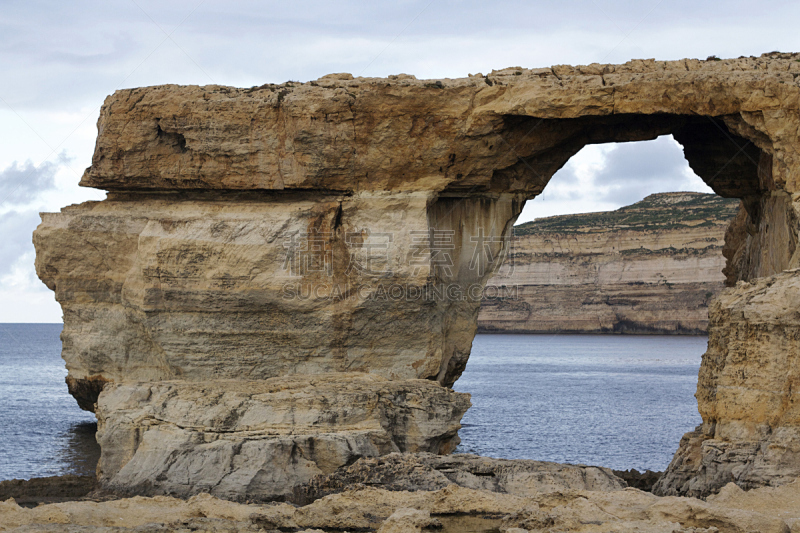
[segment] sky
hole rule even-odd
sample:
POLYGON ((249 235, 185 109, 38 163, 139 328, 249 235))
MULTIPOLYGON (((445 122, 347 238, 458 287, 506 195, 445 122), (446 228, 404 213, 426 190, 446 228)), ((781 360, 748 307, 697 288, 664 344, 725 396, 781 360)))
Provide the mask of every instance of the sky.
MULTIPOLYGON (((676 59, 759 55, 771 51, 799 51, 797 23, 800 18, 800 2, 737 1, 713 2, 655 0, 495 1, 401 0, 393 2, 281 1, 175 1, 125 0, 53 2, 0 0, 0 227, 0 322, 61 322, 61 311, 51 292, 36 278, 31 234, 39 222, 39 211, 55 211, 69 204, 105 198, 104 191, 76 187, 81 175, 92 159, 99 109, 105 97, 118 89, 169 83, 250 86, 294 80, 309 81, 332 72, 349 72, 356 76, 384 76, 406 72, 421 78, 451 78, 513 66, 533 68, 561 64, 620 63, 636 58, 676 59)), ((557 214, 615 209, 655 192, 689 190, 711 192, 688 168, 679 146, 670 136, 647 142, 587 146, 559 171, 541 196, 528 203, 519 221, 557 214)))

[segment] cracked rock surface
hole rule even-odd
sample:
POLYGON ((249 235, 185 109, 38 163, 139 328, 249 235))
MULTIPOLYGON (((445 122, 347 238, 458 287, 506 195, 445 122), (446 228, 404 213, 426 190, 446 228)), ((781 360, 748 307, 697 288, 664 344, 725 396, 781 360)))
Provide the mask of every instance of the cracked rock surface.
POLYGON ((106 493, 151 495, 164 494, 186 497, 205 492, 228 500, 267 501, 287 499, 295 487, 320 474, 329 474, 361 457, 372 457, 394 452, 417 452, 450 453, 458 443, 458 420, 470 405, 468 395, 452 391, 427 380, 390 381, 370 374, 319 374, 312 379, 294 377, 257 381, 211 381, 196 383, 166 381, 142 384, 132 383, 108 385, 98 404, 98 441, 104 450, 97 472, 106 493))
POLYGON ((381 488, 361 487, 330 495, 302 507, 279 503, 257 505, 228 502, 203 493, 186 500, 163 496, 141 497, 103 502, 73 502, 43 505, 32 509, 21 508, 12 500, 0 503, 0 532, 104 532, 113 533, 169 531, 247 532, 258 531, 318 531, 407 532, 429 530, 457 533, 468 531, 617 533, 622 532, 659 533, 748 533, 788 533, 800 530, 800 488, 796 482, 777 488, 763 488, 745 492, 732 483, 707 501, 684 497, 659 497, 631 488, 611 492, 571 490, 537 493, 525 497, 466 488, 455 485, 432 491, 391 491, 381 488))

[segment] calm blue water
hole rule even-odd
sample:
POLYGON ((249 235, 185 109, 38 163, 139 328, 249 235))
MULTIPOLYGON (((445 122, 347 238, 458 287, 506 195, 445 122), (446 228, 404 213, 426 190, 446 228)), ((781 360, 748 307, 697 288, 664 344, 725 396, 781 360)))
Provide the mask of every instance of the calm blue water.
MULTIPOLYGON (((477 335, 468 366, 454 389, 472 394, 473 407, 464 416, 460 450, 496 457, 521 458, 600 465, 621 469, 629 468, 662 470, 668 465, 683 433, 700 423, 694 395, 701 354, 705 351, 706 337, 554 335, 477 335)), ((66 373, 60 354, 60 324, 0 324, 0 480, 68 474, 93 474, 100 450, 94 440, 95 416, 78 408, 64 384, 66 373)))
POLYGON ((99 448, 94 440, 96 426, 94 414, 80 410, 73 398, 68 394, 65 382, 66 370, 60 356, 61 344, 59 337, 62 328, 61 324, 0 324, 0 479, 28 478, 67 474, 94 474, 99 448))
POLYGON ((664 470, 671 460, 682 435, 701 423, 694 396, 701 357, 706 348, 707 337, 590 335, 492 335, 477 335, 465 372, 453 388, 458 391, 471 393, 473 406, 462 419, 461 444, 458 451, 503 458, 521 458, 605 466, 617 469, 664 470))

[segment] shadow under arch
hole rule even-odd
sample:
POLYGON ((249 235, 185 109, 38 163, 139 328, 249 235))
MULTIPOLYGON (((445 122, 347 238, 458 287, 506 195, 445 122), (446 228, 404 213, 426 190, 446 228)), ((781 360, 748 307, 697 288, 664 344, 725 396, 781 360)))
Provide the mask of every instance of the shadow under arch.
MULTIPOLYGON (((487 261, 490 265, 476 273, 465 256, 455 261, 462 269, 452 274, 436 271, 437 282, 446 284, 457 278, 462 283, 485 283, 502 263, 511 229, 527 200, 540 195, 555 173, 585 145, 652 140, 663 135, 672 135, 683 148, 684 155, 691 169, 720 197, 742 199, 740 211, 729 228, 723 253, 728 261, 724 272, 728 283, 770 275, 787 268, 797 244, 790 194, 778 189, 772 179, 772 159, 769 140, 744 122, 739 115, 713 116, 658 114, 619 114, 560 119, 513 115, 500 116, 488 149, 501 145, 513 155, 511 164, 494 170, 490 179, 472 182, 468 179, 457 181, 448 186, 428 208, 429 226, 455 234, 456 249, 463 255, 469 253, 467 244, 480 232, 502 234, 504 240, 495 244, 495 253, 487 261)), ((444 325, 445 356, 437 380, 445 386, 453 386, 465 367, 477 325, 478 303, 471 306, 453 305, 445 312, 444 325)))

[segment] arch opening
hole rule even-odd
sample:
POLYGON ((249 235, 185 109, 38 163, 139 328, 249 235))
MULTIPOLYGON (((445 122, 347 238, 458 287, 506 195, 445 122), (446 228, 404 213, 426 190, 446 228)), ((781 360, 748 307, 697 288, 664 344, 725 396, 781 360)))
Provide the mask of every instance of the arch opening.
POLYGON ((617 469, 664 470, 674 454, 681 437, 702 422, 694 395, 701 355, 705 351, 709 300, 724 287, 722 251, 725 229, 739 208, 739 200, 716 197, 687 165, 680 146, 666 135, 654 140, 601 148, 585 147, 554 175, 543 194, 562 184, 561 209, 568 209, 576 191, 599 197, 602 191, 611 196, 612 209, 530 220, 532 213, 519 219, 506 260, 487 286, 479 317, 471 358, 455 390, 472 393, 473 406, 464 417, 461 451, 506 458, 592 464, 617 469), (604 187, 620 183, 625 189, 604 187))
MULTIPOLYGON (((772 275, 788 268, 797 248, 797 222, 790 195, 774 182, 772 148, 768 140, 746 125, 740 116, 704 117, 672 115, 614 115, 606 117, 586 117, 560 120, 513 116, 503 117, 501 132, 517 159, 513 164, 495 170, 486 192, 497 191, 523 192, 529 198, 541 194, 557 171, 585 146, 614 142, 649 141, 670 134, 682 148, 684 158, 693 172, 720 197, 741 201, 722 239, 722 254, 725 259, 724 267, 717 263, 727 285, 772 275)), ((713 428, 716 416, 705 401, 696 402, 692 397, 687 404, 699 409, 704 425, 713 428)), ((468 353, 458 358, 458 366, 450 360, 449 370, 456 370, 443 383, 452 385, 467 365, 468 353)), ((692 392, 696 389, 700 351, 694 355, 686 383, 692 392)), ((667 457, 676 451, 681 435, 671 435, 667 457)), ((678 430, 680 434, 692 430, 691 421, 678 430)), ((699 388, 707 388, 701 368, 699 388)), ((707 306, 710 299, 704 291, 701 305, 707 306)), ((623 319, 617 332, 625 329, 623 319)))
MULTIPOLYGON (((462 256, 458 276, 443 276, 436 272, 436 283, 446 284, 457 278, 461 283, 486 282, 500 267, 512 226, 524 207, 524 200, 540 195, 555 173, 586 145, 652 140, 664 135, 672 135, 683 147, 685 157, 691 169, 720 197, 742 199, 744 215, 738 216, 724 254, 731 259, 725 269, 728 282, 772 274, 786 268, 796 247, 790 236, 794 214, 788 194, 774 191, 775 185, 767 176, 773 168, 766 141, 748 129, 739 116, 712 117, 664 114, 616 114, 561 119, 546 119, 528 116, 504 115, 498 118, 496 128, 484 142, 490 150, 500 150, 503 145, 510 156, 505 159, 494 157, 507 162, 506 166, 495 168, 489 180, 459 179, 448 186, 428 210, 429 226, 438 230, 453 232, 461 243, 472 243, 480 224, 487 231, 499 231, 503 242, 477 277, 468 259, 462 256), (789 246, 781 258, 760 258, 760 250, 785 248, 765 240, 774 239, 777 231, 767 236, 761 214, 777 212, 784 229, 779 235, 790 239, 789 246)), ((450 306, 445 313, 443 328, 444 348, 441 367, 435 378, 443 385, 452 386, 467 364, 472 336, 464 333, 476 330, 478 302, 450 306)))

